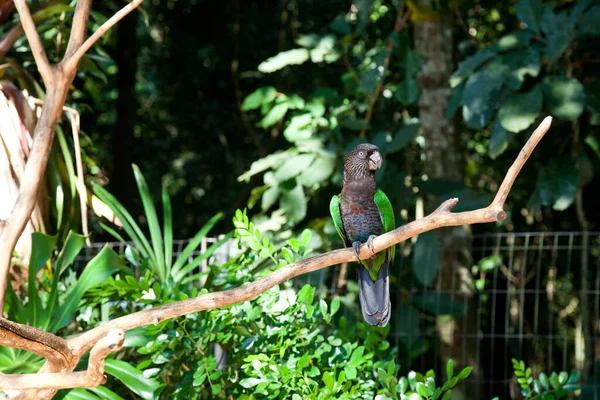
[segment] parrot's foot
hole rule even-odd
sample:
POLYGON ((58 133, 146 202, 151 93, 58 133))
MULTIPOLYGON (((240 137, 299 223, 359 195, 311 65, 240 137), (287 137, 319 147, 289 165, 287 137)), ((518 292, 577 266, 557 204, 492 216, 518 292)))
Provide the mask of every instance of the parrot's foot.
POLYGON ((368 238, 367 242, 366 242, 368 247, 371 251, 374 255, 375 253, 373 241, 376 236, 374 235, 370 235, 368 238))
POLYGON ((360 264, 360 260, 361 261, 359 256, 360 250, 360 248, 362 244, 360 241, 357 241, 353 242, 352 246, 354 253, 355 257, 360 264))

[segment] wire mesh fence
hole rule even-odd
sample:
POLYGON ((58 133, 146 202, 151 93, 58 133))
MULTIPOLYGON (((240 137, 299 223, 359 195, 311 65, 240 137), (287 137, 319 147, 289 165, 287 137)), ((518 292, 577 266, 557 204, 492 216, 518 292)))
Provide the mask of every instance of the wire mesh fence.
MULTIPOLYGON (((511 358, 523 359, 534 373, 556 371, 581 371, 582 399, 600 399, 600 232, 543 232, 545 233, 493 234, 475 235, 460 238, 460 252, 452 262, 454 270, 445 276, 441 271, 431 288, 416 282, 409 258, 400 257, 400 275, 392 279, 392 288, 403 288, 392 293, 394 310, 389 339, 398 348, 404 373, 408 368, 424 371, 432 368, 442 377, 446 358, 453 358, 458 365, 474 367, 465 392, 468 399, 516 399, 519 391, 513 376, 511 358)), ((354 279, 347 266, 337 266, 305 276, 300 280, 325 289, 330 294, 343 294, 348 291, 343 284, 354 279)), ((94 244, 79 256, 79 262, 85 263, 103 247, 103 243, 94 244)), ((228 243, 215 253, 210 262, 222 263, 227 260, 229 249, 228 243)), ((206 239, 191 258, 201 253, 218 239, 206 239)), ((174 255, 179 255, 188 241, 175 241, 174 255)), ((107 243, 121 253, 126 249, 123 243, 107 243)), ((359 315, 348 315, 349 319, 358 319, 359 315)))

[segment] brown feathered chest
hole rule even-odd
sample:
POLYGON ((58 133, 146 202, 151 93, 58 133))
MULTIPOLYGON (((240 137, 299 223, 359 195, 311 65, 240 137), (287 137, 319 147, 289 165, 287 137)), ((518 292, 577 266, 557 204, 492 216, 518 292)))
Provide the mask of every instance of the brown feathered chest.
POLYGON ((370 235, 378 235, 382 233, 383 226, 378 208, 374 200, 374 195, 377 189, 374 179, 368 179, 354 180, 345 182, 341 192, 341 196, 340 209, 346 235, 350 243, 357 241, 365 243, 370 235))

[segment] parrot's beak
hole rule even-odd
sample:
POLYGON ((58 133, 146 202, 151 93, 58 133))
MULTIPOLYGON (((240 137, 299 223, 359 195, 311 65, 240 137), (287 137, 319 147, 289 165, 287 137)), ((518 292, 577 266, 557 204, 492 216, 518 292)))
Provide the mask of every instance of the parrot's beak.
POLYGON ((369 169, 371 170, 375 170, 380 168, 382 164, 382 160, 381 155, 379 151, 374 151, 369 158, 369 169))

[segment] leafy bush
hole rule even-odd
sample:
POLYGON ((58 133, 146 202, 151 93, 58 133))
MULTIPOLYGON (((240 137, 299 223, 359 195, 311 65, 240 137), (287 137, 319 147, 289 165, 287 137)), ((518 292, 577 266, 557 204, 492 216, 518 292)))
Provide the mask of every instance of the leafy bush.
POLYGON ((567 397, 569 394, 581 389, 577 383, 580 373, 576 372, 570 375, 563 371, 558 374, 554 371, 549 377, 542 371, 535 380, 533 377, 531 368, 526 368, 525 363, 516 359, 512 359, 514 373, 521 388, 521 393, 526 400, 535 400, 533 399, 546 400, 561 399, 567 397))

